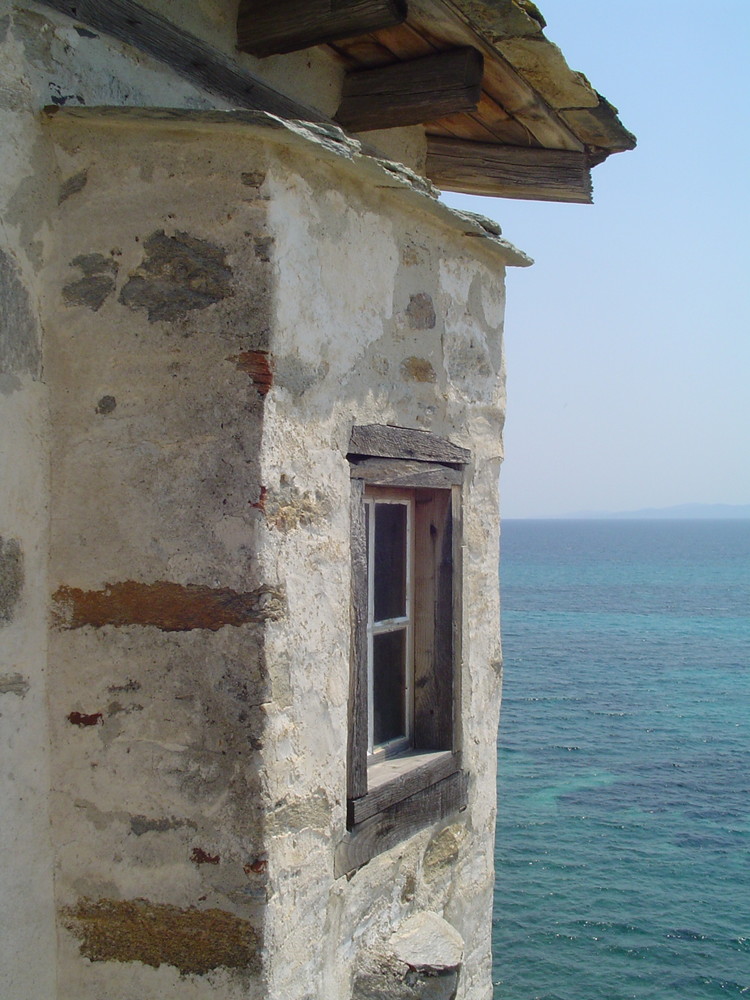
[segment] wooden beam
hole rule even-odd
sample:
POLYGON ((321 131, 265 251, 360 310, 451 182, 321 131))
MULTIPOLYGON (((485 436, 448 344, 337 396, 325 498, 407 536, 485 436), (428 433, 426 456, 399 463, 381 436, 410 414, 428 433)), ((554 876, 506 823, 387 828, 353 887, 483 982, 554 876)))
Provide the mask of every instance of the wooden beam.
POLYGON ((438 188, 455 192, 520 199, 580 203, 592 203, 590 170, 586 155, 581 152, 566 150, 484 144, 428 135, 427 176, 438 188))
POLYGON ((132 0, 39 0, 45 5, 67 15, 78 23, 118 39, 159 60, 195 86, 202 87, 226 100, 234 107, 267 112, 283 118, 332 124, 330 119, 319 111, 287 97, 248 71, 241 70, 224 55, 162 17, 148 10, 132 0))
POLYGON ((475 109, 481 97, 483 57, 476 49, 467 47, 374 69, 351 72, 345 78, 341 102, 335 117, 342 127, 357 132, 418 124, 446 115, 475 109))
POLYGON ((388 486, 394 488, 421 488, 446 489, 463 482, 463 474, 462 470, 440 464, 426 462, 374 457, 370 458, 351 460, 350 474, 353 479, 362 479, 366 483, 371 485, 388 486))
POLYGON ((238 49, 259 57, 290 52, 392 26, 403 22, 407 15, 407 0, 350 0, 334 2, 330 0, 240 0, 237 22, 238 49))
POLYGON ((396 458, 416 461, 466 465, 471 457, 471 452, 445 439, 424 430, 387 425, 353 425, 348 450, 349 456, 396 458))

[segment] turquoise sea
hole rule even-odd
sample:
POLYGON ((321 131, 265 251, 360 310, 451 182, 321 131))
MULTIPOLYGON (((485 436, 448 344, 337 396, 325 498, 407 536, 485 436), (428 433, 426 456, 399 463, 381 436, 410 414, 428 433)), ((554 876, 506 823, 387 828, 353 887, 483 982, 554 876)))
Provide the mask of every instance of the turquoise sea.
POLYGON ((505 668, 499 747, 497 873, 494 925, 495 1000, 708 1000, 750 996, 750 521, 506 521, 503 527, 501 564, 505 668))

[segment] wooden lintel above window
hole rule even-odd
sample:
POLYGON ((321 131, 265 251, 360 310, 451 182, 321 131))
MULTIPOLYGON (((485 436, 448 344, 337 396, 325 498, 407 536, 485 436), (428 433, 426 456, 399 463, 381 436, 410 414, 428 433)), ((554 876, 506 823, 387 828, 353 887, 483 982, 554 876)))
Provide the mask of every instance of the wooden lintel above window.
POLYGON ((453 192, 531 200, 582 203, 589 204, 592 200, 591 181, 589 165, 585 154, 577 151, 478 143, 432 136, 428 136, 427 176, 436 186, 453 192))
POLYGON ((387 425, 353 425, 349 444, 348 453, 350 458, 358 456, 399 459, 417 462, 440 463, 462 466, 467 464, 471 457, 470 451, 430 432, 418 429, 387 425))
POLYGON ((393 26, 403 22, 407 15, 407 0, 350 0, 344 3, 332 3, 328 0, 241 0, 238 12, 238 49, 259 57, 290 52, 393 26))
POLYGON ((398 459, 373 457, 362 459, 351 459, 351 478, 394 488, 449 488, 454 485, 460 485, 463 481, 463 470, 439 463, 398 459))
POLYGON ((343 127, 356 132, 420 124, 446 115, 475 110, 480 100, 484 60, 480 52, 470 46, 373 69, 357 70, 346 75, 341 102, 335 117, 343 127))

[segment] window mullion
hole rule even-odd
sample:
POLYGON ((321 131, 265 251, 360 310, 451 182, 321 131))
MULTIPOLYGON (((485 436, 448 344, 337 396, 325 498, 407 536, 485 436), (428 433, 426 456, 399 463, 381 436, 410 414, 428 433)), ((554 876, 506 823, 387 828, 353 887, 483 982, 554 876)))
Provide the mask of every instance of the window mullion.
POLYGON ((373 752, 374 716, 374 687, 373 664, 374 657, 373 644, 374 594, 374 547, 375 525, 375 503, 371 500, 365 500, 366 505, 369 515, 367 519, 367 549, 368 553, 367 566, 367 706, 368 722, 367 751, 369 757, 373 752))

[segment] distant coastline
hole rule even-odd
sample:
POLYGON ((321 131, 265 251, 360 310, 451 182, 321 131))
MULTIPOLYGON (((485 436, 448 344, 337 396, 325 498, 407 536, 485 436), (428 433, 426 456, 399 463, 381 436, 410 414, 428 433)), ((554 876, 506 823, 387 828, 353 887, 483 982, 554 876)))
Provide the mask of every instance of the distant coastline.
POLYGON ((584 511, 554 515, 536 515, 529 517, 505 517, 504 520, 750 520, 750 504, 739 505, 687 503, 673 506, 657 508, 653 507, 627 511, 584 511))

